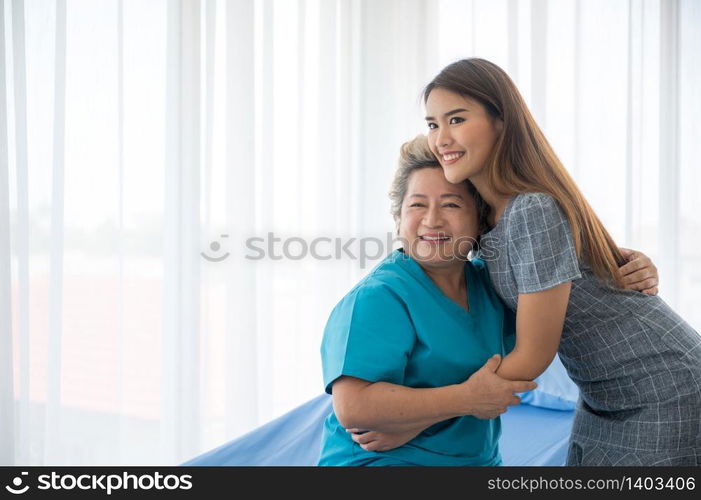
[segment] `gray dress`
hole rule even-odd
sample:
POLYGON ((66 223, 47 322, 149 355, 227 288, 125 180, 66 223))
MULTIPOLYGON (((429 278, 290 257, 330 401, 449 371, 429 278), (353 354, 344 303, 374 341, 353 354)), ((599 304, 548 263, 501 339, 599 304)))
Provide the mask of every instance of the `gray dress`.
POLYGON ((515 310, 519 294, 541 291, 572 280, 571 292, 558 354, 570 377, 581 390, 569 446, 567 465, 701 465, 701 337, 660 298, 633 291, 616 290, 602 284, 592 273, 586 262, 578 261, 569 223, 554 199, 545 194, 531 193, 514 196, 496 226, 481 238, 480 258, 486 261, 494 287, 508 306, 515 310))

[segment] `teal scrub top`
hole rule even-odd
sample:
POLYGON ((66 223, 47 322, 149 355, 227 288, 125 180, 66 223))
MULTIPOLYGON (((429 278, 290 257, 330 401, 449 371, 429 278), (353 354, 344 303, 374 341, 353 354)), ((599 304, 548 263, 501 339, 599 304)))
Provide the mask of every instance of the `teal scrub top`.
MULTIPOLYGON (((477 259, 465 263, 464 271, 468 290, 469 312, 444 294, 426 274, 416 261, 398 250, 387 257, 351 290, 334 308, 325 328, 321 349, 325 391, 331 394, 333 382, 342 375, 351 376, 373 382, 382 381, 417 388, 429 388, 461 383, 481 367, 494 353, 504 355, 512 349, 514 341, 515 318, 493 290, 485 263, 477 259)), ((325 421, 319 465, 348 466, 372 465, 481 466, 499 465, 501 461, 498 446, 501 428, 499 419, 486 420, 465 416, 436 423, 399 448, 382 452, 365 451, 353 441, 332 412, 325 421)))

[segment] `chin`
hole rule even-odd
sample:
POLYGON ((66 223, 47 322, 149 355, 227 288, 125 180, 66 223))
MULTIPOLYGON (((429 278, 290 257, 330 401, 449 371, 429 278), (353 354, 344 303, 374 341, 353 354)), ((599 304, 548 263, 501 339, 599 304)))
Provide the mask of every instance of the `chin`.
POLYGON ((451 166, 449 167, 444 167, 443 170, 446 180, 452 184, 458 184, 468 178, 468 175, 465 174, 463 169, 457 168, 451 166))
POLYGON ((464 263, 461 259, 456 256, 452 255, 453 256, 446 256, 446 259, 430 259, 432 258, 422 260, 416 259, 420 264, 430 268, 447 268, 455 266, 458 263, 464 263))

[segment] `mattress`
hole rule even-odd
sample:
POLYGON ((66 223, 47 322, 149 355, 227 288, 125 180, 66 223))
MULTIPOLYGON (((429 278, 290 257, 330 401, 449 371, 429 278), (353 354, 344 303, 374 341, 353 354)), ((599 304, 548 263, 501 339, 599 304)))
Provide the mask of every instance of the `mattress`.
MULTIPOLYGON (((181 465, 190 466, 309 466, 316 465, 320 451, 322 430, 324 421, 331 411, 331 396, 322 394, 274 420, 220 446, 191 459, 181 465)), ((504 466, 551 466, 564 465, 566 459, 568 439, 572 424, 574 411, 549 409, 527 404, 521 404, 509 409, 502 417, 502 432, 500 447, 504 466)))

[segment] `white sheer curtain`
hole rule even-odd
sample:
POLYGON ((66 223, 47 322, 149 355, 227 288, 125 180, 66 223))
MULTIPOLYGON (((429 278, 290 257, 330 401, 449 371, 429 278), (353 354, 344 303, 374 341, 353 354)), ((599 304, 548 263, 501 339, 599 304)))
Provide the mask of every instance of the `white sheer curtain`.
POLYGON ((335 302, 388 251, 393 226, 386 197, 400 143, 423 131, 420 89, 444 65, 461 57, 480 56, 498 63, 514 77, 558 153, 619 243, 650 253, 661 270, 661 295, 697 328, 701 330, 701 202, 700 137, 701 129, 701 4, 692 0, 473 0, 99 0, 1 0, 0 7, 0 464, 177 464, 278 416, 323 391, 318 349, 325 321, 335 302))

